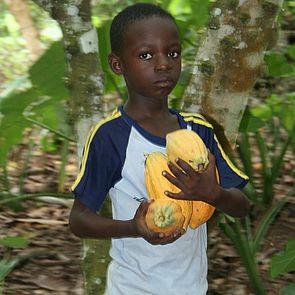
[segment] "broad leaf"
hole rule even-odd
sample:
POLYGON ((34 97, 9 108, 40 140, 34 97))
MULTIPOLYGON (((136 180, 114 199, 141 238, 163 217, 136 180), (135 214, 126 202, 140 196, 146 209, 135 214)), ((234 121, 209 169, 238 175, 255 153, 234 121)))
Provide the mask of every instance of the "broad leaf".
POLYGON ((271 108, 269 106, 265 104, 261 104, 261 105, 251 108, 251 114, 255 117, 265 121, 270 119, 271 118, 273 114, 271 108))
POLYGON ((271 261, 271 265, 270 272, 272 278, 273 278, 277 277, 280 273, 295 271, 295 239, 289 241, 286 246, 286 250, 272 257, 271 261))
POLYGON ((193 25, 194 30, 198 30, 204 27, 209 17, 209 2, 211 1, 205 0, 171 0, 167 8, 172 14, 176 19, 183 20, 187 23, 187 29, 193 25))
MULTIPOLYGON (((293 60, 295 63, 295 44, 294 44, 290 46, 289 47, 287 51, 288 54, 293 60)), ((294 5, 295 7, 295 3, 294 1, 294 5)))
POLYGON ((25 248, 27 247, 29 243, 28 239, 25 238, 20 236, 7 236, 5 237, 0 239, 0 245, 2 245, 11 248, 25 248))
POLYGON ((273 77, 280 76, 290 76, 295 74, 295 66, 289 63, 288 62, 283 54, 274 53, 270 53, 265 55, 265 60, 268 67, 268 74, 273 77))
POLYGON ((252 115, 248 108, 246 108, 242 119, 240 124, 239 131, 243 133, 255 132, 255 131, 264 126, 264 122, 259 118, 252 115))
POLYGON ((294 295, 295 293, 295 283, 291 283, 283 287, 280 291, 280 295, 294 295))
POLYGON ((63 47, 62 42, 58 41, 59 42, 54 42, 51 46, 31 68, 29 71, 31 80, 33 84, 38 87, 43 94, 59 100, 68 98, 69 94, 68 90, 65 86, 64 82, 65 76, 65 59, 63 47))
POLYGON ((12 146, 21 142, 24 129, 30 126, 30 123, 24 118, 23 113, 25 110, 32 102, 38 100, 39 94, 36 90, 30 89, 25 92, 11 95, 2 99, 0 104, 1 116, 2 116, 0 124, 0 165, 5 164, 7 155, 12 146))
POLYGON ((17 260, 8 261, 4 260, 1 260, 0 263, 0 282, 4 280, 4 279, 13 269, 17 263, 17 260))

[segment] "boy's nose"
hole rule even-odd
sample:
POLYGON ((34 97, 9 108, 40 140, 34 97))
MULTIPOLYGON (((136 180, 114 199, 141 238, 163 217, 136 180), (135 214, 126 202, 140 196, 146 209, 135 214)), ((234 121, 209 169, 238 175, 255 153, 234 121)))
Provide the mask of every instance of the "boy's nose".
POLYGON ((172 68, 171 67, 169 60, 169 57, 168 56, 162 55, 157 58, 157 61, 155 66, 155 70, 156 72, 161 71, 166 71, 172 68))

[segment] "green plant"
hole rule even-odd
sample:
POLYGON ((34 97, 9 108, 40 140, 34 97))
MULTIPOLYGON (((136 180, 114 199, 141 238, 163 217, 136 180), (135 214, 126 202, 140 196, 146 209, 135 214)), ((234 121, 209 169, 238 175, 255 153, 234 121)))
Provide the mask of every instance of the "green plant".
MULTIPOLYGON (((271 258, 270 270, 270 274, 271 278, 274 278, 278 276, 283 273, 290 272, 294 272, 295 270, 295 239, 288 241, 286 247, 285 251, 283 251, 275 255, 271 258)), ((295 293, 295 283, 291 283, 286 285, 280 290, 280 295, 291 295, 295 293)))
POLYGON ((257 255, 259 252, 264 238, 277 215, 295 192, 294 186, 286 194, 286 196, 273 203, 274 195, 274 187, 278 179, 284 160, 286 153, 294 139, 295 133, 295 121, 293 117, 288 126, 281 123, 283 118, 282 111, 285 108, 281 106, 278 112, 272 107, 274 95, 267 100, 266 105, 260 106, 260 109, 268 109, 270 115, 265 119, 260 112, 255 109, 246 112, 241 128, 241 132, 238 151, 246 173, 250 178, 249 184, 245 189, 246 194, 252 202, 255 213, 251 214, 242 220, 235 219, 234 222, 228 222, 219 224, 224 233, 229 237, 240 256, 244 264, 254 291, 256 295, 265 294, 265 290, 264 283, 259 273, 257 255), (256 146, 261 163, 261 178, 259 182, 255 181, 256 177, 253 167, 253 161, 252 156, 256 146), (257 220, 256 216, 260 216, 263 215, 261 219, 257 220), (258 221, 256 226, 253 228, 254 221, 258 221))
POLYGON ((68 96, 68 92, 63 82, 64 72, 64 63, 63 50, 61 42, 55 42, 35 64, 29 70, 30 75, 27 79, 16 82, 11 82, 9 90, 3 92, 0 96, 0 108, 1 112, 0 131, 0 165, 2 166, 6 164, 8 153, 12 146, 20 143, 23 137, 23 133, 25 129, 36 125, 46 129, 64 139, 73 141, 69 127, 66 121, 66 116, 62 106, 63 102, 68 96), (25 89, 20 91, 20 83, 24 84, 25 89), (48 64, 56 65, 48 68, 48 64), (46 75, 42 74, 46 71, 46 75))
POLYGON ((7 236, 0 239, 0 245, 6 247, 6 250, 4 254, 2 259, 0 261, 0 284, 3 284, 6 276, 20 263, 21 259, 19 258, 12 258, 10 253, 10 249, 17 248, 26 248, 28 245, 28 241, 26 238, 19 236, 7 236))
POLYGON ((273 222, 277 215, 287 202, 289 197, 294 191, 287 194, 283 199, 278 202, 268 210, 260 221, 255 229, 252 229, 251 225, 253 220, 248 216, 242 221, 237 219, 228 221, 224 223, 220 222, 219 225, 222 230, 226 234, 233 244, 241 258, 242 261, 245 267, 253 289, 256 295, 260 295, 265 294, 265 289, 264 284, 259 272, 258 265, 257 254, 258 254, 264 238, 272 222, 273 222))

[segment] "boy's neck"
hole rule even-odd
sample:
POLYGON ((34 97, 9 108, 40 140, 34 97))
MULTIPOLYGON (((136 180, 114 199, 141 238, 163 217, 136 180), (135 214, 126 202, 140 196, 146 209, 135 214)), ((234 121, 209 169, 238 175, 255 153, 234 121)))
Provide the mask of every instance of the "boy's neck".
POLYGON ((150 119, 165 118, 171 114, 169 111, 167 100, 165 101, 159 101, 155 103, 154 101, 146 101, 148 102, 136 101, 138 102, 128 100, 125 104, 124 106, 124 110, 128 116, 135 120, 147 119, 150 118, 150 119))

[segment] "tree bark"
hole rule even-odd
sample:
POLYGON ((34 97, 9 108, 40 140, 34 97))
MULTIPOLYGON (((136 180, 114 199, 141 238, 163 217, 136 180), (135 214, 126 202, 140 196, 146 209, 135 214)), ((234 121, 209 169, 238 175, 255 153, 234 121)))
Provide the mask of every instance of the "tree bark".
MULTIPOLYGON (((66 68, 65 82, 70 91, 71 96, 68 101, 68 117, 69 123, 74 127, 74 135, 77 140, 78 154, 79 161, 81 161, 83 146, 90 128, 103 117, 103 103, 102 99, 103 87, 103 76, 98 57, 98 41, 96 29, 92 26, 91 19, 91 15, 90 0, 32 0, 38 5, 49 13, 51 17, 57 21, 63 33, 63 38, 67 70, 66 68)), ((97 262, 100 256, 99 247, 99 241, 84 239, 83 244, 82 271, 83 270, 85 294, 98 294, 99 286, 97 279, 100 275, 100 271, 97 266, 97 262)))
POLYGON ((102 105, 101 101, 103 89, 103 77, 98 56, 98 42, 97 33, 91 22, 91 13, 90 0, 32 0, 38 5, 49 13, 51 17, 57 21, 63 33, 63 38, 67 68, 65 78, 65 82, 70 91, 71 96, 68 102, 69 106, 68 113, 70 123, 74 125, 76 137, 79 144, 85 141, 89 129, 92 124, 101 117, 102 105))
POLYGON ((263 70, 264 52, 273 44, 277 34, 276 20, 283 2, 282 0, 240 0, 234 1, 218 0, 212 5, 209 24, 202 44, 199 49, 192 67, 192 76, 183 98, 183 109, 204 114, 215 127, 219 137, 226 149, 234 148, 239 126, 245 109, 248 102, 249 94, 256 80, 263 70))
POLYGON ((42 54, 44 50, 41 46, 39 39, 39 34, 35 27, 27 5, 27 1, 21 0, 6 0, 10 11, 16 20, 19 25, 20 29, 22 35, 26 41, 26 47, 29 52, 30 60, 33 62, 37 60, 42 54))

